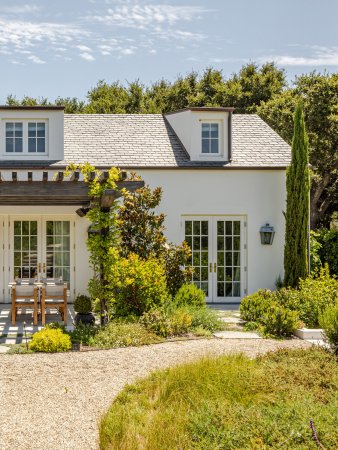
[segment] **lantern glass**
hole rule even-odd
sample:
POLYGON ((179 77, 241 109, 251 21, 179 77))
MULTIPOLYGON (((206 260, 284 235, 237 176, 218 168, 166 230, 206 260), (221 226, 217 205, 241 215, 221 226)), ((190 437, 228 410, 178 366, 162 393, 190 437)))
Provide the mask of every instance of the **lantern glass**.
POLYGON ((272 245, 275 233, 274 228, 268 224, 264 225, 266 226, 262 226, 260 230, 261 242, 262 245, 272 245))

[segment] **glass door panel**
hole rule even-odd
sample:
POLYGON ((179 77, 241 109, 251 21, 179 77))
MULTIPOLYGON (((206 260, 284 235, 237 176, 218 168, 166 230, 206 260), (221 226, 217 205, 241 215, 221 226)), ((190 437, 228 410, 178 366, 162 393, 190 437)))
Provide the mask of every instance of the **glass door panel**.
POLYGON ((13 223, 14 235, 13 256, 14 278, 33 278, 37 276, 38 272, 38 221, 34 220, 14 220, 13 223))
POLYGON ((242 286, 241 255, 242 244, 241 227, 241 220, 221 220, 217 219, 215 223, 214 229, 216 240, 215 249, 217 253, 217 277, 214 282, 216 286, 216 294, 215 296, 217 301, 236 301, 241 297, 242 286))
POLYGON ((188 244, 192 252, 192 254, 189 263, 193 268, 194 272, 192 276, 192 280, 194 284, 205 292, 207 298, 210 296, 209 253, 210 249, 209 244, 209 220, 185 220, 185 240, 188 244))
POLYGON ((45 224, 46 236, 46 269, 45 273, 47 278, 62 278, 69 286, 70 280, 70 220, 47 220, 45 224))

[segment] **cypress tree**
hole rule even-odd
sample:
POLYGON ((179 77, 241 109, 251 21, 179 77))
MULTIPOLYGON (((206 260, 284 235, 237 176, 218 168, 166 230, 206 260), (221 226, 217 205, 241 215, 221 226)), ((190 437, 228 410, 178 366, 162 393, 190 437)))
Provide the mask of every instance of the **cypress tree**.
POLYGON ((308 273, 307 247, 309 216, 309 189, 310 185, 309 178, 308 153, 308 139, 305 127, 303 112, 300 103, 296 108, 294 115, 294 130, 292 144, 292 151, 291 164, 287 171, 287 177, 286 181, 287 193, 286 224, 285 235, 284 262, 284 286, 298 287, 299 279, 306 277, 308 273))

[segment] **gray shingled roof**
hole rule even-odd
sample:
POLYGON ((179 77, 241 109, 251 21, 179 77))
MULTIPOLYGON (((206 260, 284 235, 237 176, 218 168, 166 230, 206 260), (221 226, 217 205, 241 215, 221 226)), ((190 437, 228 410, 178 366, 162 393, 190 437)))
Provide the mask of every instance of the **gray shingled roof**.
MULTIPOLYGON (((231 163, 190 162, 189 156, 174 132, 163 116, 159 114, 136 115, 122 114, 117 115, 99 114, 92 115, 64 114, 64 161, 45 161, 26 163, 27 166, 62 166, 74 162, 80 163, 88 162, 96 166, 118 166, 127 168, 156 167, 179 168, 200 167, 224 167, 228 168, 253 167, 263 167, 282 168, 288 165, 290 161, 290 147, 261 119, 257 115, 239 114, 234 114, 232 122, 233 126, 232 152, 233 158, 231 163)), ((6 165, 13 165, 9 160, 6 165)))

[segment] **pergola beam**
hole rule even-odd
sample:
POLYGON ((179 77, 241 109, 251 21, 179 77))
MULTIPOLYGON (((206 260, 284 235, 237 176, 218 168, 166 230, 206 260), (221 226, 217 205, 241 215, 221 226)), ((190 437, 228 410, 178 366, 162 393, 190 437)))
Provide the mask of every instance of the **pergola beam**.
MULTIPOLYGON (((56 181, 47 181, 45 175, 43 178, 44 181, 17 181, 17 177, 13 176, 13 181, 2 181, 0 184, 0 205, 80 205, 89 204, 91 199, 88 195, 89 189, 88 183, 81 181, 61 181, 59 175, 56 181)), ((101 206, 106 208, 111 206, 113 201, 121 196, 120 189, 125 188, 129 191, 134 191, 144 186, 144 181, 118 181, 116 190, 107 189, 102 198, 102 202, 101 206)))

